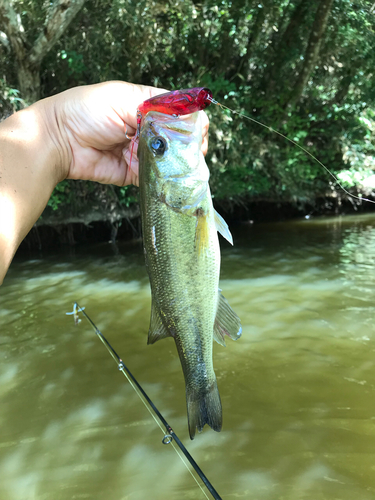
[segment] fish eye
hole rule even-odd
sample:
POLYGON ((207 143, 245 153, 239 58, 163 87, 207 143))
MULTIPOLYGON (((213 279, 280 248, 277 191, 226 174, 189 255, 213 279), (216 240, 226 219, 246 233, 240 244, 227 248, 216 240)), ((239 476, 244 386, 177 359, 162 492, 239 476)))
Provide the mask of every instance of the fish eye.
POLYGON ((167 148, 167 144, 164 138, 159 136, 156 136, 151 142, 151 148, 154 154, 159 156, 163 155, 167 148))

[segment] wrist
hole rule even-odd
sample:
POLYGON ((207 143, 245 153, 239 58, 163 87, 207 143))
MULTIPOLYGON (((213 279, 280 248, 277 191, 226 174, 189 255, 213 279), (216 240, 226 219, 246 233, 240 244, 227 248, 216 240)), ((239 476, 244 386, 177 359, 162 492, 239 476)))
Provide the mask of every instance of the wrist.
POLYGON ((62 104, 59 99, 60 95, 47 98, 42 100, 32 106, 36 108, 35 112, 38 116, 38 120, 40 124, 40 134, 44 137, 46 142, 45 147, 47 153, 48 150, 50 170, 49 174, 53 176, 54 187, 60 182, 67 178, 71 161, 71 151, 69 146, 69 142, 65 128, 63 124, 62 113, 62 104))

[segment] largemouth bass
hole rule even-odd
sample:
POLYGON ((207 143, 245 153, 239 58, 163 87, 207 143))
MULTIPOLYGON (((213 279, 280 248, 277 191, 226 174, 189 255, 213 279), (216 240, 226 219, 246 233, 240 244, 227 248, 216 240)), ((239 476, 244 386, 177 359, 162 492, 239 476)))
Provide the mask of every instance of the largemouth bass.
POLYGON ((146 115, 140 132, 138 152, 140 168, 140 198, 145 259, 151 285, 152 305, 148 344, 169 336, 175 340, 185 379, 188 422, 190 438, 194 439, 196 428, 200 433, 206 423, 217 432, 222 429, 222 408, 212 361, 213 338, 223 345, 225 335, 238 340, 242 331, 239 319, 219 290, 220 252, 217 230, 232 243, 232 237, 226 224, 213 208, 209 185, 209 171, 201 151, 202 127, 200 112, 179 118, 152 111, 146 115))

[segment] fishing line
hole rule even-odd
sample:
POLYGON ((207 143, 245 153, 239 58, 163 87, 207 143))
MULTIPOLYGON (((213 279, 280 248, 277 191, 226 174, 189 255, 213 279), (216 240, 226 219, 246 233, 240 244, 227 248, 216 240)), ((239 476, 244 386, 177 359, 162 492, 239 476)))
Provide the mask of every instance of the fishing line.
POLYGON ((358 196, 351 193, 346 190, 340 183, 335 175, 317 158, 310 152, 302 146, 293 140, 289 138, 280 132, 276 130, 271 127, 264 124, 251 117, 240 112, 230 108, 217 101, 209 96, 206 97, 210 102, 230 111, 231 112, 236 114, 265 128, 270 131, 275 133, 285 139, 291 143, 296 146, 315 161, 334 179, 337 184, 349 197, 362 201, 366 201, 371 203, 375 203, 375 201, 365 198, 360 194, 358 196))
POLYGON ((74 315, 75 324, 79 323, 78 313, 81 312, 89 322, 97 335, 108 351, 111 356, 117 364, 118 368, 125 376, 157 424, 164 434, 163 444, 172 444, 174 449, 197 484, 206 498, 209 498, 196 478, 183 457, 173 442, 176 443, 190 464, 199 476, 215 500, 222 500, 219 495, 198 465, 185 447, 171 427, 159 411, 117 353, 95 324, 84 310, 86 308, 82 308, 75 301, 72 313, 65 313, 68 315, 74 315), (165 428, 163 429, 161 422, 165 428))

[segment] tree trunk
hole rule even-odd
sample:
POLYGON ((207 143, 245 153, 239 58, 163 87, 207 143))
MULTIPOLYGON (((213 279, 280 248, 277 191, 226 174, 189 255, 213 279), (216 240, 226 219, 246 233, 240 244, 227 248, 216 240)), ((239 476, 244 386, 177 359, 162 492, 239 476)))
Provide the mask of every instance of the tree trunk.
POLYGON ((252 30, 249 36, 246 48, 246 52, 241 58, 239 66, 236 74, 241 74, 247 80, 249 75, 248 74, 248 67, 252 52, 254 46, 258 40, 260 34, 265 20, 268 6, 267 2, 263 1, 263 5, 261 4, 258 5, 258 10, 252 30))
POLYGON ((310 35, 308 45, 304 59, 304 64, 295 84, 288 102, 285 108, 290 108, 294 107, 301 97, 304 89, 313 70, 317 61, 322 40, 327 26, 329 15, 331 11, 333 0, 321 0, 318 8, 310 35))
POLYGON ((41 85, 40 78, 40 66, 30 66, 27 61, 23 60, 18 61, 18 65, 17 72, 19 88, 21 95, 28 103, 32 103, 36 101, 40 98, 40 89, 41 85))
POLYGON ((21 21, 21 16, 14 10, 12 0, 0 0, 0 26, 6 35, 17 62, 18 85, 23 99, 30 103, 34 102, 40 98, 40 67, 43 59, 48 52, 62 35, 84 4, 85 0, 56 0, 50 3, 47 14, 43 31, 34 42, 27 40, 24 28, 21 21))
POLYGON ((301 0, 292 13, 290 20, 284 32, 282 33, 278 43, 276 38, 272 46, 274 51, 274 55, 268 75, 266 75, 264 88, 267 96, 274 95, 278 86, 283 68, 291 58, 291 48, 300 46, 302 42, 299 36, 299 31, 303 23, 306 14, 311 8, 311 0, 301 0))
POLYGON ((331 100, 329 104, 330 106, 334 104, 341 105, 349 93, 350 87, 354 80, 355 76, 360 69, 360 64, 358 60, 352 63, 344 69, 345 71, 336 92, 334 96, 331 100))

